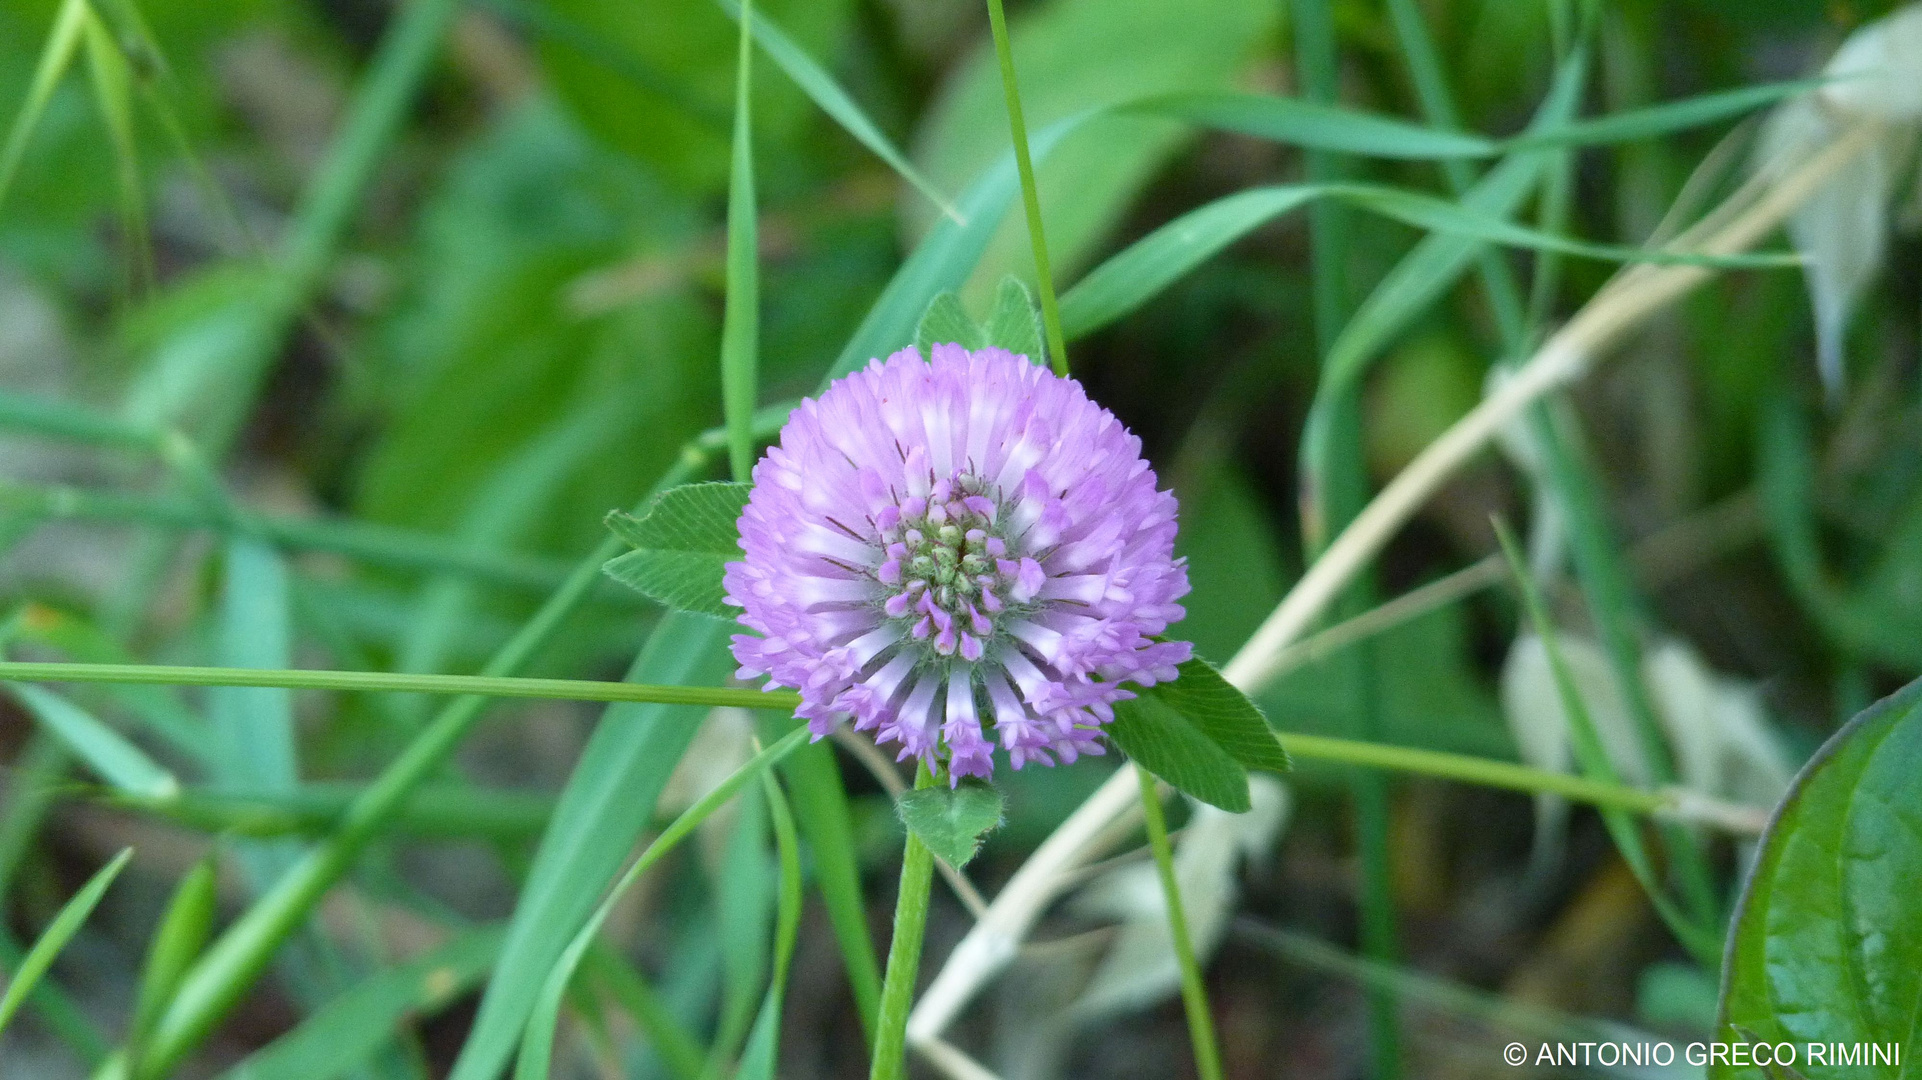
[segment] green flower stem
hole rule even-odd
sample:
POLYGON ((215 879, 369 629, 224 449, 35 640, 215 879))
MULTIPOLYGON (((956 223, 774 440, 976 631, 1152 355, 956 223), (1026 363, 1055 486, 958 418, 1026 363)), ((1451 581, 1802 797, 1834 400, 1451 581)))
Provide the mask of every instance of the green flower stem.
POLYGON ((1673 808, 1673 799, 1666 793, 1641 789, 1479 757, 1347 739, 1282 732, 1277 737, 1290 756, 1428 776, 1534 794, 1552 794, 1585 804, 1646 814, 1663 813, 1673 808))
MULTIPOLYGON (((933 855, 911 830, 907 830, 894 924, 877 1022, 870 1080, 901 1080, 905 1075, 906 1027, 912 1003, 928 915, 933 867, 933 855)), ((917 769, 916 789, 933 787, 934 777, 923 762, 917 769)))
POLYGON ((1182 996, 1191 1037, 1198 1078, 1202 1080, 1221 1080, 1222 1070, 1217 1040, 1208 1001, 1190 937, 1162 807, 1154 776, 1140 765, 1135 765, 1149 843, 1157 867, 1167 911, 1170 931, 1181 974, 1182 996))
MULTIPOLYGON (((178 1066, 247 992, 269 964, 278 948, 303 925, 329 889, 351 869, 363 849, 394 822, 412 793, 446 761, 484 712, 492 698, 465 691, 446 705, 350 806, 333 835, 313 847, 215 941, 185 977, 149 1041, 139 1080, 165 1076, 178 1066)), ((610 535, 576 567, 570 577, 491 659, 482 677, 503 678, 524 667, 548 645, 602 578, 601 565, 624 546, 610 535)), ((656 486, 656 492, 686 481, 707 464, 709 453, 692 445, 656 486)))
MULTIPOLYGON (((764 691, 735 687, 684 687, 581 680, 312 670, 281 670, 98 664, 0 662, 0 681, 28 681, 173 685, 210 685, 405 692, 464 695, 463 701, 502 697, 605 702, 645 702, 743 707, 790 711, 799 705, 798 695, 789 691, 764 691)), ((1669 792, 1643 789, 1486 758, 1358 740, 1282 732, 1275 737, 1291 756, 1428 776, 1529 793, 1554 794, 1589 805, 1644 814, 1669 814, 1677 805, 1669 792)), ((373 796, 378 782, 359 797, 362 801, 373 796)))
POLYGON ((1008 110, 1011 135, 1022 192, 1028 229, 1035 258, 1039 299, 1052 369, 1059 375, 1068 375, 1067 356, 1043 229, 1040 207, 1002 0, 988 0, 988 11, 1008 110))
POLYGON ((749 688, 667 686, 605 681, 351 671, 64 663, 0 662, 0 681, 33 681, 201 686, 253 687, 471 695, 484 698, 531 698, 792 710, 800 704, 798 694, 786 691, 765 692, 749 688))

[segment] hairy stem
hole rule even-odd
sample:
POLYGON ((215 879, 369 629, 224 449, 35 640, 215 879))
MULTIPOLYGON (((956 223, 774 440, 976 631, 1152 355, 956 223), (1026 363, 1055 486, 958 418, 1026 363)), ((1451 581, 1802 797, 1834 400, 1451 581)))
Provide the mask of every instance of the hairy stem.
MULTIPOLYGON (((901 1080, 905 1075, 906 1030, 925 935, 933 871, 933 854, 911 830, 907 830, 894 924, 883 985, 870 1080, 901 1080)), ((932 787, 935 779, 923 763, 917 770, 916 788, 932 787)))

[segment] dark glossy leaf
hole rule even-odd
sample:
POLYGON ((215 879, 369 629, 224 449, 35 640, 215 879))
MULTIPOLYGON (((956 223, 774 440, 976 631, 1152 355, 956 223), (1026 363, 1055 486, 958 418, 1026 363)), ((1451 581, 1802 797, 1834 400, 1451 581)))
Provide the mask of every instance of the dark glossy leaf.
POLYGON ((986 835, 1001 824, 1003 817, 1003 799, 995 789, 984 783, 966 781, 952 788, 938 785, 904 792, 897 801, 897 809, 904 824, 940 859, 958 869, 972 860, 986 835))
MULTIPOLYGON (((1922 682, 1917 682, 1863 712, 1828 741, 1799 773, 1764 835, 1753 871, 1737 910, 1726 951, 1717 1037, 1793 1043, 1803 1054, 1795 1064, 1808 1076, 1906 1077, 1922 1057, 1922 891, 1922 803, 1916 799, 1917 778, 1922 775, 1922 682), (1841 1068, 1810 1061, 1805 1054, 1812 1043, 1867 1049, 1871 1057, 1841 1068)), ((1711 1065, 1711 1080, 1763 1078, 1765 1069, 1711 1065)))
POLYGON ((740 559, 738 522, 751 490, 749 485, 729 483, 689 484, 663 492, 639 518, 617 512, 606 519, 611 530, 636 549, 609 561, 603 568, 608 575, 672 609, 731 619, 737 612, 725 603, 722 581, 725 563, 740 559))
POLYGON ((1237 814, 1252 808, 1245 768, 1184 715, 1157 696, 1140 693, 1138 697, 1115 704, 1115 719, 1105 726, 1110 740, 1128 757, 1174 787, 1199 800, 1237 814))

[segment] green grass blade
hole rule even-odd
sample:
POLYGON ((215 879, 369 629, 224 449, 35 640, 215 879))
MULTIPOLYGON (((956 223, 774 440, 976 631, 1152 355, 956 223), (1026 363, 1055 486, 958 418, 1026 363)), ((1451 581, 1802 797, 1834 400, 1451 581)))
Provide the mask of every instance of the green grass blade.
POLYGON ((763 997, 770 952, 770 924, 773 918, 777 883, 771 879, 772 862, 768 848, 769 819, 760 789, 748 787, 739 794, 732 830, 720 864, 711 881, 722 963, 722 991, 719 1018, 704 1070, 707 1076, 720 1076, 734 1063, 754 1021, 759 1001, 763 997))
MULTIPOLYGON (((183 756, 204 766, 213 757, 212 732, 205 719, 188 708, 176 694, 157 686, 108 685, 106 695, 183 756)), ((31 607, 21 629, 21 637, 53 648, 83 663, 127 664, 131 659, 126 650, 90 621, 50 608, 31 607)))
MULTIPOLYGON (((288 572, 277 550, 258 541, 242 538, 228 544, 217 652, 225 667, 276 671, 288 667, 292 649, 288 572)), ((224 784, 286 790, 298 783, 291 691, 284 688, 223 686, 212 689, 207 697, 215 734, 215 776, 224 784)))
POLYGON ((607 990, 635 1022, 667 1069, 679 1080, 700 1080, 705 1060, 705 1053, 685 1025, 675 1014, 662 993, 649 984, 625 959, 604 948, 590 948, 584 960, 584 970, 607 990))
POLYGON ((811 743, 783 762, 782 771, 804 838, 810 848, 812 869, 838 943, 854 1000, 868 1039, 872 1041, 880 994, 881 970, 869 932, 848 799, 833 751, 824 743, 811 743))
POLYGON ((60 740, 96 774, 119 791, 135 797, 166 800, 177 795, 181 789, 177 778, 117 731, 67 699, 42 688, 22 684, 9 688, 41 726, 60 740))
POLYGON ((465 931, 414 959, 371 975, 349 988, 291 1030, 219 1075, 219 1080, 335 1080, 360 1066, 412 1018, 432 1015, 462 997, 485 975, 500 949, 503 932, 498 926, 465 931))
MULTIPOLYGON (((1359 396, 1335 377, 1338 343, 1355 308, 1350 277, 1354 219, 1345 207, 1321 203, 1311 208, 1310 231, 1315 353, 1320 371, 1297 462, 1303 490, 1300 527, 1305 560, 1315 558, 1367 501, 1368 478, 1363 454, 1359 396)), ((1359 772, 1348 779, 1356 821, 1356 847, 1360 873, 1358 908, 1362 948, 1372 958, 1393 963, 1399 954, 1396 907, 1389 866, 1388 792, 1381 776, 1359 772)), ((1340 97, 1340 58, 1331 0, 1296 0, 1291 4, 1296 60, 1305 96, 1324 107, 1335 107, 1340 97)), ((1335 674, 1345 692, 1358 702, 1354 732, 1363 739, 1380 739, 1382 721, 1372 646, 1366 643, 1339 663, 1335 674)), ((1399 1007, 1390 995, 1373 994, 1368 1000, 1368 1076, 1373 1080, 1398 1080, 1401 1070, 1399 1007)), ((1319 148, 1305 154, 1308 180, 1336 184, 1352 177, 1355 163, 1347 156, 1319 148)), ((1342 614, 1352 614, 1371 606, 1373 575, 1364 573, 1337 599, 1342 614)), ((1186 995, 1193 1014, 1194 995, 1186 995)))
MULTIPOLYGON (((959 289, 968 279, 993 236, 1020 180, 1012 151, 996 161, 963 194, 958 204, 962 224, 948 218, 937 222, 898 269, 828 372, 827 380, 838 379, 875 358, 885 356, 913 342, 916 328, 929 303, 940 292, 959 289)), ((1064 119, 1039 132, 1032 141, 1032 156, 1039 161, 1064 137, 1096 113, 1084 112, 1064 119)))
POLYGON ((1214 200, 1175 219, 1098 265, 1064 294, 1060 305, 1063 334, 1072 339, 1091 333, 1128 314, 1221 250, 1262 225, 1313 200, 1315 191, 1306 184, 1253 189, 1214 200))
POLYGON ((293 549, 334 553, 375 566, 462 575, 509 588, 551 590, 566 578, 568 567, 560 561, 510 551, 481 547, 440 535, 372 522, 347 519, 271 517, 248 513, 226 514, 214 512, 198 500, 115 492, 61 485, 26 485, 0 480, 0 509, 35 519, 123 522, 170 530, 203 530, 229 534, 245 532, 293 549))
MULTIPOLYGON (((1520 589, 1528 619, 1545 646, 1562 707, 1569 721, 1570 737, 1576 760, 1585 774, 1604 783, 1619 785, 1621 780, 1603 745, 1579 689, 1560 651, 1558 634, 1534 580, 1528 572, 1510 532, 1498 520, 1497 533, 1520 589)), ((1604 807, 1599 809, 1612 839, 1663 920, 1683 945, 1710 967, 1719 961, 1720 941, 1717 935, 1691 921, 1666 893, 1655 870, 1638 824, 1622 811, 1604 807)))
POLYGON ((538 995, 529 1013, 515 1072, 515 1080, 546 1080, 559 1011, 573 973, 621 896, 651 867, 688 836, 704 820, 734 797, 743 785, 759 776, 807 740, 808 733, 804 725, 760 752, 685 811, 644 850, 612 886, 584 924, 573 934, 539 984, 538 995))
POLYGON ((161 432, 70 402, 0 390, 0 427, 82 443, 153 453, 157 451, 161 437, 161 432))
MULTIPOLYGON (((752 21, 752 34, 763 51, 828 115, 854 138, 883 161, 949 219, 963 225, 966 221, 948 197, 903 155, 834 78, 775 23, 761 12, 752 21)), ((741 5, 734 0, 717 0, 732 18, 740 19, 741 5)))
MULTIPOLYGON (((191 787, 168 799, 105 797, 101 802, 154 815, 191 829, 254 838, 301 837, 324 838, 367 787, 360 784, 328 782, 304 784, 293 790, 213 790, 191 787)), ((442 839, 481 839, 504 844, 538 838, 550 819, 555 801, 549 795, 506 788, 485 788, 463 783, 444 782, 422 786, 390 826, 395 835, 442 839)))
POLYGON ((740 26, 726 234, 726 288, 721 345, 721 377, 731 470, 736 482, 749 482, 754 456, 751 426, 757 395, 759 300, 758 237, 751 113, 752 87, 752 33, 755 20, 752 0, 743 0, 739 15, 740 26))
POLYGON ((1334 105, 1288 97, 1237 93, 1186 93, 1150 97, 1129 103, 1119 110, 1175 118, 1200 126, 1316 150, 1390 159, 1433 160, 1490 157, 1500 152, 1499 143, 1479 136, 1425 127, 1389 117, 1334 105))
POLYGON ((795 821, 787 801, 771 773, 763 771, 762 779, 774 831, 779 862, 779 892, 777 905, 772 977, 735 1074, 735 1080, 774 1080, 788 974, 798 938, 802 904, 802 873, 795 821))
MULTIPOLYGON (((1392 340, 1460 279, 1470 263, 1487 250, 1481 241, 1452 235, 1437 235, 1423 240, 1389 272, 1357 309, 1328 353, 1327 386, 1354 385, 1392 340)), ((1511 154, 1460 199, 1461 208, 1483 215, 1507 219, 1537 185, 1547 161, 1542 152, 1511 154)), ((1538 130, 1565 123, 1580 104, 1586 64, 1571 61, 1562 68, 1529 129, 1538 130)))
MULTIPOLYGON (((450 756, 486 709, 488 698, 471 694, 449 703, 348 809, 334 834, 302 859, 269 893, 240 916, 187 977, 156 1031, 150 1058, 138 1079, 167 1072, 186 1056, 240 998, 264 970, 273 952, 297 930, 333 884, 351 868, 361 851, 390 824, 411 794, 450 756)), ((567 581, 517 633, 491 657, 484 675, 503 678, 525 667, 552 640, 600 580, 600 565, 617 553, 619 542, 610 537, 582 560, 567 581)), ((691 444, 658 486, 664 488, 683 482, 709 461, 704 447, 691 444)))
POLYGON ((1457 248, 1463 243, 1493 244, 1608 261, 1777 268, 1797 264, 1795 255, 1746 255, 1723 257, 1585 242, 1520 225, 1473 207, 1398 188, 1363 184, 1300 184, 1251 189, 1212 201, 1166 224, 1100 264, 1062 297, 1061 315, 1064 332, 1070 339, 1090 333, 1129 313, 1219 251, 1277 217, 1318 200, 1335 200, 1454 240, 1457 248))
POLYGON ((1573 122, 1518 136, 1501 143, 1508 151, 1606 145, 1652 139, 1739 116, 1820 87, 1825 79, 1806 79, 1744 87, 1573 122))
POLYGON ((29 994, 45 975, 60 952, 78 931, 132 855, 132 848, 121 850, 115 858, 99 871, 64 905, 14 970, 0 1001, 0 1031, 4 1030, 29 994))
MULTIPOLYGON (((543 982, 632 848, 668 778, 697 729, 704 710, 689 706, 629 705, 607 710, 576 765, 523 886, 500 960, 452 1075, 455 1080, 491 1080, 507 1061, 524 1030, 543 982)), ((632 678, 696 685, 717 682, 733 671, 723 623, 699 616, 669 615, 629 672, 632 678)))
POLYGON ((133 116, 133 77, 126 59, 104 23, 89 10, 84 35, 89 61, 89 70, 97 101, 114 151, 120 194, 123 241, 129 253, 131 280, 136 289, 143 289, 151 283, 153 274, 151 246, 146 209, 146 197, 133 116))
POLYGON ((178 884, 148 948, 127 1036, 127 1057, 131 1068, 137 1068, 145 1043, 167 1002, 211 935, 218 901, 217 856, 211 854, 194 865, 178 884))
POLYGON ((57 86, 71 64, 82 38, 90 14, 86 0, 62 0, 27 93, 15 118, 4 147, 0 149, 0 205, 4 205, 5 197, 24 157, 28 144, 57 86))
POLYGON ((1002 0, 987 0, 991 31, 997 56, 1030 241, 1033 250, 1042 319, 1046 333, 1050 365, 1056 374, 1065 376, 1069 370, 1064 338, 1061 328, 1027 130, 1024 118, 1002 0))

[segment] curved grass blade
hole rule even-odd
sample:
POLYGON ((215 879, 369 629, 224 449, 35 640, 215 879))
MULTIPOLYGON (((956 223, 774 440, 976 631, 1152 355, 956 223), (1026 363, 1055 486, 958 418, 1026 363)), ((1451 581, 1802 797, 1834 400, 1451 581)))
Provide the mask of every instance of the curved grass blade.
POLYGON ((1703 126, 1761 108, 1822 86, 1824 79, 1804 79, 1744 87, 1573 122, 1522 134, 1500 143, 1508 151, 1606 145, 1651 139, 1703 126))
MULTIPOLYGON (((511 1055, 548 973, 632 849, 670 775, 693 736, 705 712, 702 707, 633 704, 607 709, 582 753, 551 820, 519 898, 500 959, 452 1075, 455 1080, 492 1080, 511 1055)), ((661 623, 629 673, 630 678, 696 685, 716 683, 733 671, 723 623, 700 616, 671 613, 661 623)))
POLYGON ((218 885, 215 856, 211 854, 194 865, 178 884, 147 951, 127 1037, 129 1074, 138 1067, 145 1043, 167 1002, 210 937, 216 913, 218 885))
POLYGON ((84 35, 89 61, 89 70, 99 108, 113 146, 120 193, 123 241, 128 247, 132 285, 142 290, 152 282, 153 266, 138 143, 133 126, 133 75, 127 60, 105 24, 89 8, 84 35))
POLYGON ((36 686, 20 684, 10 688, 36 721, 77 755, 95 774, 118 790, 134 797, 168 800, 180 794, 179 780, 116 730, 62 696, 36 686))
POLYGON ((744 0, 739 9, 739 45, 726 232, 726 287, 720 355, 724 413, 732 475, 737 482, 749 482, 754 455, 751 426, 757 391, 759 301, 758 238, 751 114, 752 88, 752 33, 755 20, 751 0, 744 0))
POLYGON ((1061 297, 1061 322, 1065 336, 1072 339, 1095 331, 1126 315, 1238 239, 1275 218, 1311 201, 1315 194, 1308 184, 1251 189, 1215 200, 1176 218, 1097 266, 1061 297))
MULTIPOLYGON (((1603 744, 1580 691, 1564 659, 1558 643, 1558 634, 1536 583, 1522 561, 1519 550, 1507 528, 1498 520, 1495 527, 1504 553, 1519 586, 1528 620, 1547 650, 1554 681, 1569 723, 1571 742, 1579 766, 1590 777, 1614 786, 1622 782, 1603 744)), ((1619 851, 1660 916, 1681 943, 1710 967, 1719 957, 1720 943, 1715 933, 1695 923, 1666 893, 1650 857, 1638 823, 1622 810, 1599 808, 1606 826, 1619 851)))
POLYGON ((10 130, 4 148, 0 148, 0 205, 4 204, 5 197, 24 157, 28 143, 56 88, 72 62, 89 18, 88 0, 62 0, 25 98, 10 130))
POLYGON ((485 975, 500 950, 504 929, 495 926, 469 930, 405 963, 378 972, 353 985, 294 1028, 220 1075, 218 1080, 331 1080, 349 1073, 392 1038, 400 1024, 414 1016, 431 1015, 461 997, 485 975))
MULTIPOLYGON (((962 225, 949 218, 937 222, 895 274, 834 363, 824 382, 840 378, 874 358, 884 356, 912 342, 919 322, 929 303, 940 292, 959 289, 973 272, 1016 191, 1019 180, 1014 156, 1011 150, 989 167, 963 194, 958 204, 962 225)), ((1064 137, 1097 112, 1090 110, 1059 120, 1031 138, 1032 158, 1038 162, 1064 137)))
POLYGON ((772 878, 768 836, 770 826, 765 801, 758 787, 747 787, 740 792, 723 857, 711 879, 722 974, 719 1017, 703 1070, 706 1076, 719 1076, 736 1060, 754 1022, 764 990, 771 948, 770 927, 774 914, 776 883, 772 878))
POLYGON ((833 751, 826 744, 810 743, 782 763, 782 773, 810 850, 813 873, 843 956, 843 963, 863 1028, 871 1044, 879 1005, 882 975, 869 931, 848 801, 833 751))
MULTIPOLYGON (((954 223, 963 225, 967 222, 949 198, 899 151, 825 68, 820 65, 763 13, 752 18, 752 35, 763 51, 826 113, 850 135, 877 156, 954 223)), ((741 19, 741 5, 735 0, 716 0, 731 18, 741 19)))
MULTIPOLYGON (((1487 252, 1487 246, 1478 240, 1454 235, 1435 235, 1422 240, 1389 272, 1359 306, 1329 350, 1322 379, 1329 394, 1355 384, 1392 339, 1458 281, 1471 262, 1487 252)), ((1462 196, 1458 205, 1479 214, 1504 219, 1515 213, 1539 181, 1551 155, 1540 152, 1511 153, 1462 196)), ((1566 124, 1580 104, 1587 64, 1573 57, 1561 69, 1530 125, 1531 132, 1566 124)))
POLYGON ((58 954, 78 931, 132 855, 132 848, 126 848, 93 876, 61 909, 16 968, 0 1000, 0 1031, 4 1030, 28 995, 45 975, 58 954))
POLYGON ((1373 113, 1289 97, 1240 93, 1215 92, 1160 95, 1127 103, 1117 111, 1144 113, 1186 121, 1200 126, 1313 149, 1391 159, 1430 160, 1489 157, 1501 151, 1498 142, 1472 134, 1440 130, 1373 113))
POLYGON ((543 980, 528 1017, 515 1072, 515 1080, 547 1080, 555 1030, 563 998, 572 975, 617 902, 639 877, 694 831, 698 825, 728 801, 748 782, 800 746, 809 736, 804 725, 756 755, 676 819, 641 854, 611 888, 587 921, 572 937, 543 980))
POLYGON ((1062 298, 1062 324, 1069 338, 1090 333, 1127 314, 1219 251, 1275 218, 1321 198, 1337 200, 1432 233, 1474 243, 1501 245, 1610 261, 1780 267, 1798 263, 1794 255, 1744 255, 1729 258, 1583 242, 1515 224, 1454 202, 1386 186, 1354 184, 1301 184, 1252 189, 1215 200, 1168 223, 1095 268, 1062 298))
POLYGON ((734 1080, 774 1080, 781 1021, 789 970, 797 942, 802 903, 802 874, 795 823, 787 801, 772 773, 764 771, 761 777, 774 830, 780 872, 771 981, 741 1057, 734 1080))

